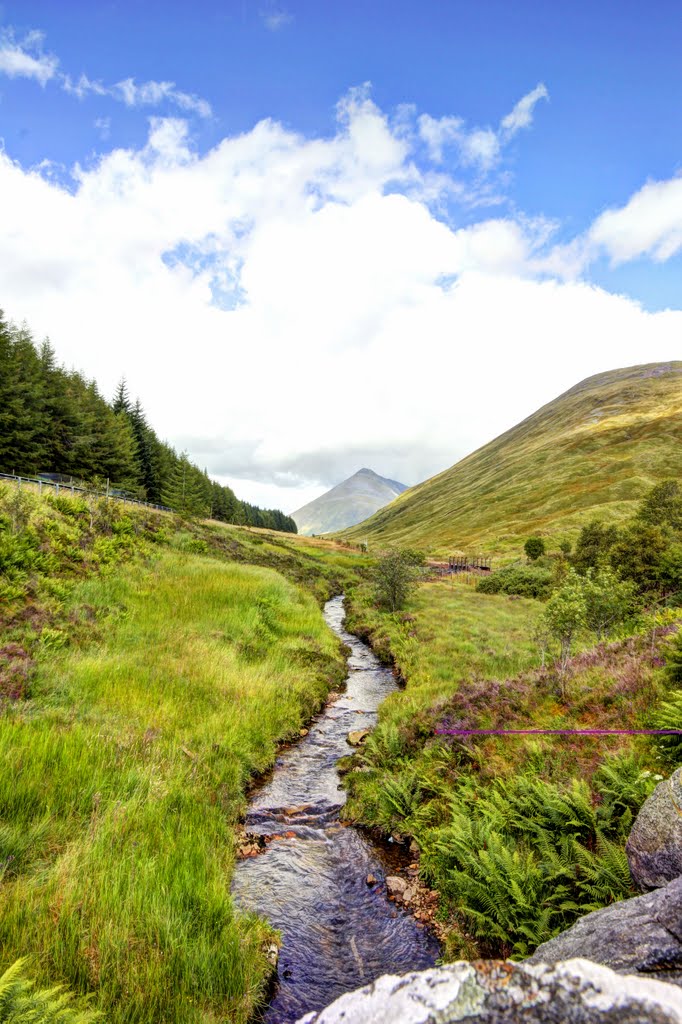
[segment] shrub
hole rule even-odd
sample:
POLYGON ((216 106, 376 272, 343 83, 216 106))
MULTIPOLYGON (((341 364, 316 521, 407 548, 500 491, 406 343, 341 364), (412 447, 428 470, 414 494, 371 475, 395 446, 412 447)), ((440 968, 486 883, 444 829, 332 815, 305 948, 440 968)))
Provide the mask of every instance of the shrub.
POLYGON ((550 591, 552 583, 552 572, 548 569, 538 566, 516 563, 490 574, 479 581, 476 589, 482 593, 495 594, 500 593, 537 598, 545 598, 550 591))
POLYGON ((543 539, 536 536, 534 536, 527 539, 524 545, 524 550, 527 557, 532 561, 534 561, 545 554, 545 544, 543 539))
POLYGON ((373 576, 376 596, 378 603, 392 612, 401 609, 414 588, 419 577, 419 570, 415 564, 413 552, 394 550, 387 553, 379 560, 374 570, 373 576))

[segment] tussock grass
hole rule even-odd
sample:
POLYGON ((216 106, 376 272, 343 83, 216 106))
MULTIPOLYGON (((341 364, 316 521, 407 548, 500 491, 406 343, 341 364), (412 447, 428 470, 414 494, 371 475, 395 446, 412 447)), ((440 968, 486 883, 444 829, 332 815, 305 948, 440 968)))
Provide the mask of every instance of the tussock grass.
POLYGON ((81 992, 91 991, 111 1022, 163 1022, 246 1021, 262 993, 268 968, 262 947, 268 932, 263 922, 235 913, 228 890, 233 860, 233 831, 250 777, 271 765, 278 741, 295 734, 343 672, 337 642, 325 627, 315 598, 268 569, 162 549, 147 564, 133 563, 122 573, 84 580, 69 593, 69 607, 94 609, 99 623, 94 641, 39 652, 28 699, 8 705, 0 721, 0 856, 4 871, 0 899, 0 952, 5 963, 28 951, 36 957, 38 982, 65 983, 81 992))
POLYGON ((585 523, 596 515, 618 523, 632 514, 636 502, 656 483, 682 474, 682 362, 633 367, 601 374, 585 380, 507 432, 438 475, 410 489, 361 524, 339 535, 354 542, 368 538, 372 547, 398 546, 422 548, 445 556, 457 549, 505 554, 520 547, 520 539, 534 534, 573 538, 585 523))

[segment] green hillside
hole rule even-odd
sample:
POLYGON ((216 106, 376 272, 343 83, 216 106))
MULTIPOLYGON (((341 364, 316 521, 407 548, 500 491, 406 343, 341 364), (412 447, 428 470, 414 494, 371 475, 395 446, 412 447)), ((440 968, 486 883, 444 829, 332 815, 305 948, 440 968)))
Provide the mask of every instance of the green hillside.
POLYGON ((586 379, 502 435, 442 473, 410 489, 365 522, 344 532, 344 536, 380 546, 410 545, 445 554, 457 549, 503 552, 518 547, 519 539, 534 533, 571 537, 584 522, 597 515, 609 520, 620 520, 632 512, 634 503, 658 480, 682 475, 682 361, 618 369, 586 379))

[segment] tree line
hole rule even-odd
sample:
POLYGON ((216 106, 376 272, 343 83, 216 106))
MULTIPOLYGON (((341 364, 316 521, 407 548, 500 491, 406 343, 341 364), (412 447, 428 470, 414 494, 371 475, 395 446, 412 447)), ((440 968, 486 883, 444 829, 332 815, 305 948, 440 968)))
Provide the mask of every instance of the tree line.
POLYGON ((111 403, 104 398, 93 380, 60 365, 48 339, 37 345, 28 329, 10 324, 0 310, 0 472, 31 476, 46 473, 57 473, 94 486, 109 482, 110 487, 142 500, 166 506, 184 516, 204 516, 228 523, 268 528, 297 533, 295 521, 278 509, 263 509, 237 498, 232 489, 210 479, 206 471, 193 464, 185 451, 179 454, 166 442, 160 440, 150 423, 139 400, 132 402, 123 379, 111 403))

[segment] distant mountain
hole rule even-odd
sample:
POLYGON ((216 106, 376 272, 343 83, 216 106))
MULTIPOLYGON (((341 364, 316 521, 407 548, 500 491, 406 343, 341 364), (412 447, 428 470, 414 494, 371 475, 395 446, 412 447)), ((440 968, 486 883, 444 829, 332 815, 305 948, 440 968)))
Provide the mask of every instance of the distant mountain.
POLYGON ((521 423, 431 479, 407 490, 398 500, 345 534, 350 540, 369 540, 371 547, 407 546, 442 554, 460 551, 518 551, 523 539, 533 533, 569 539, 593 516, 615 523, 632 514, 636 503, 653 485, 667 478, 682 478, 682 361, 615 369, 586 379, 530 416, 521 423))
POLYGON ((316 499, 291 514, 298 527, 298 532, 307 536, 337 531, 357 524, 388 504, 406 489, 406 485, 380 476, 368 468, 364 468, 316 499))

